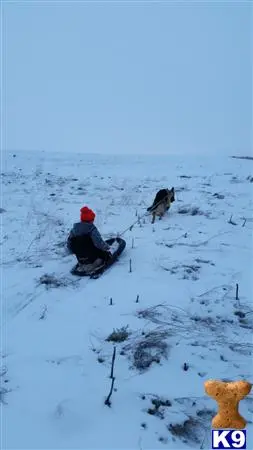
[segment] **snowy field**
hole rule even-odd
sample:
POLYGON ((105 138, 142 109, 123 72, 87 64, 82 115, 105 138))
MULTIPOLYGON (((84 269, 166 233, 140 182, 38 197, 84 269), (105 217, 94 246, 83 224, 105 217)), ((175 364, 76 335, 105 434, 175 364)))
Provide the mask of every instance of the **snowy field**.
MULTIPOLYGON (((217 404, 204 393, 204 382, 211 378, 230 380, 244 379, 252 382, 252 297, 253 161, 221 157, 217 158, 111 156, 35 153, 3 153, 1 221, 2 292, 1 313, 2 339, 0 389, 2 419, 0 447, 4 449, 143 449, 210 449, 211 420, 217 410, 217 404), (96 224, 105 238, 122 232, 135 222, 133 227, 124 234, 127 246, 119 261, 97 280, 74 277, 69 273, 76 261, 66 250, 65 241, 74 221, 78 221, 80 206, 90 206, 97 213, 96 224), (158 189, 175 186, 176 199, 167 215, 153 225, 145 213, 158 189), (114 370, 114 386, 109 407, 104 403, 111 386, 111 366, 114 347, 116 351, 114 370), (240 289, 236 300, 236 283, 240 289)), ((253 396, 252 392, 240 405, 240 411, 248 422, 248 448, 253 448, 252 428, 253 396)))

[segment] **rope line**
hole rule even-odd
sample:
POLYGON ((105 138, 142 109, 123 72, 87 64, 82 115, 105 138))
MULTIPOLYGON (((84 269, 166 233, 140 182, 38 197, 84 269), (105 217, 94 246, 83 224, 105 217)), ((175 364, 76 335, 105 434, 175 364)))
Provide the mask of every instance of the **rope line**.
MULTIPOLYGON (((149 212, 146 212, 142 215, 137 217, 139 218, 135 221, 122 232, 117 234, 117 237, 121 237, 122 236, 144 217, 149 215, 152 211, 147 211, 149 212)), ((154 204, 150 207, 153 209, 157 207, 158 205, 164 201, 164 199, 161 200, 155 204, 154 204)))

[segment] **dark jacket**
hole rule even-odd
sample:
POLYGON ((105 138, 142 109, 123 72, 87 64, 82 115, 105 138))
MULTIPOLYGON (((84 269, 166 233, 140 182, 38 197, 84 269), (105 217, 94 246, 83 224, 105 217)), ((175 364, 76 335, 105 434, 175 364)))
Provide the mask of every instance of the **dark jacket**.
POLYGON ((89 222, 79 222, 74 224, 72 229, 70 232, 68 239, 68 247, 72 246, 71 245, 72 238, 81 237, 90 237, 91 240, 93 244, 96 248, 105 252, 111 251, 109 246, 102 238, 99 232, 94 224, 89 222))

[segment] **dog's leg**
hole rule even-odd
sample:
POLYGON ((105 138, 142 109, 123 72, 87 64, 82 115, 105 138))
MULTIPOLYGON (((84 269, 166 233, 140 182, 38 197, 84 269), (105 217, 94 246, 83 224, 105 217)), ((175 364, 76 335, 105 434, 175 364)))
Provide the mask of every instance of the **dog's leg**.
POLYGON ((156 213, 154 212, 152 215, 152 222, 150 223, 154 224, 155 222, 156 213))

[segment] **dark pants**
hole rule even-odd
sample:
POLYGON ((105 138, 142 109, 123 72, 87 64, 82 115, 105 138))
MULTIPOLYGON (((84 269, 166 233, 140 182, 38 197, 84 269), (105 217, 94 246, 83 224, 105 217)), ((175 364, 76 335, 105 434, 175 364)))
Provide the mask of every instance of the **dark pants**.
POLYGON ((88 263, 95 263, 93 262, 99 258, 103 260, 103 261, 107 259, 107 256, 104 251, 101 250, 94 247, 94 251, 88 256, 84 257, 90 262, 88 263))
POLYGON ((90 236, 75 236, 77 237, 72 237, 68 239, 67 245, 69 250, 76 255, 78 261, 85 260, 87 260, 87 262, 92 263, 97 259, 99 258, 103 260, 103 261, 107 259, 108 256, 106 252, 102 250, 95 247, 90 236))

